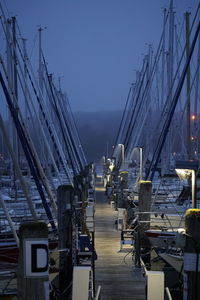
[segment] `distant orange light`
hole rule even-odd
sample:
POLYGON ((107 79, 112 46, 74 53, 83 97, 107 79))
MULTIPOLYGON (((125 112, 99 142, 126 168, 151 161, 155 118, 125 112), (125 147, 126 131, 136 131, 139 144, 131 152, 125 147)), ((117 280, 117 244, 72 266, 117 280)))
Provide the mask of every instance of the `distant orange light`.
POLYGON ((193 114, 191 117, 192 120, 195 120, 196 118, 195 114, 194 116, 193 114))

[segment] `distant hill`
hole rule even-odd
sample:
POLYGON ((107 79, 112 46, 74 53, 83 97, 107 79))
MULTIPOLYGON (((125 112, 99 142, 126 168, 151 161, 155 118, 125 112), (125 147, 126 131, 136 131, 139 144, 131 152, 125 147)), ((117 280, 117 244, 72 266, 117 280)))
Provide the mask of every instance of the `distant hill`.
POLYGON ((82 143, 88 162, 94 161, 98 163, 102 156, 106 155, 108 148, 108 154, 111 155, 112 151, 112 147, 114 144, 120 123, 122 115, 122 111, 100 111, 96 112, 78 112, 74 113, 74 116, 82 143))

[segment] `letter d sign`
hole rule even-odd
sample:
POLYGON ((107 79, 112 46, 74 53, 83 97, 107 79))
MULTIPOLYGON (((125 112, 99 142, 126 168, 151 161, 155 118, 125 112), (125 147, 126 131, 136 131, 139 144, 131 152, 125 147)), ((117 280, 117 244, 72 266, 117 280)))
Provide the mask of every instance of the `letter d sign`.
POLYGON ((24 239, 24 244, 25 264, 25 277, 39 277, 48 276, 48 259, 49 261, 48 252, 48 240, 46 239, 32 239, 30 240, 26 239, 25 241, 24 239))

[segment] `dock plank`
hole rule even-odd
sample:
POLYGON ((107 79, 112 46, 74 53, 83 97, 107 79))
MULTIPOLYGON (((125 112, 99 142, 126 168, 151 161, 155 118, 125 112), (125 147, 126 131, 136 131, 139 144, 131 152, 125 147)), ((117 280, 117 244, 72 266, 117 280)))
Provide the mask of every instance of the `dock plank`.
POLYGON ((145 279, 143 275, 143 270, 134 267, 132 252, 130 246, 120 252, 120 232, 116 228, 115 221, 117 217, 117 212, 112 210, 105 196, 105 190, 102 188, 101 183, 97 183, 96 192, 96 202, 95 225, 95 247, 97 252, 98 258, 95 263, 96 267, 96 286, 101 285, 102 288, 101 293, 101 300, 127 300, 131 299, 136 300, 141 300, 146 299, 145 294, 145 279))

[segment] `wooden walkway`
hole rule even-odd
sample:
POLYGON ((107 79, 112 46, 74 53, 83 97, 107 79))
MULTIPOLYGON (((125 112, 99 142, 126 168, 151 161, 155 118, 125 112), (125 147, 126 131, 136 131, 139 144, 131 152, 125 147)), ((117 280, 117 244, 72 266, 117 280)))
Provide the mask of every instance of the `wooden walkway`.
POLYGON ((136 300, 145 299, 145 280, 142 270, 134 267, 131 252, 129 255, 130 249, 119 252, 120 246, 120 232, 116 231, 115 221, 117 217, 117 212, 112 210, 104 194, 105 192, 101 184, 97 182, 96 189, 96 201, 95 224, 95 246, 98 257, 97 261, 95 262, 96 266, 96 286, 101 285, 101 300, 113 300, 111 299, 122 300, 131 299, 136 300))

